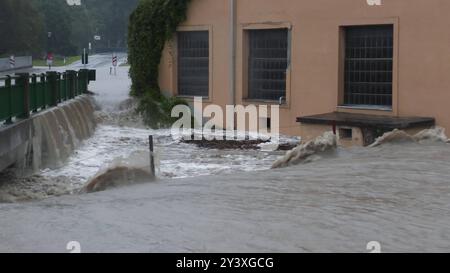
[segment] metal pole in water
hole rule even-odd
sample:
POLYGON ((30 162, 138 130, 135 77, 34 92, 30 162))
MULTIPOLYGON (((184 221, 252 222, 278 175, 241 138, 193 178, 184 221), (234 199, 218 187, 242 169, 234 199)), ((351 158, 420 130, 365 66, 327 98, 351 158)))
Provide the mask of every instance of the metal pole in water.
POLYGON ((154 155, 154 146, 153 137, 151 134, 149 137, 149 142, 150 160, 150 169, 152 176, 156 176, 155 172, 154 155))

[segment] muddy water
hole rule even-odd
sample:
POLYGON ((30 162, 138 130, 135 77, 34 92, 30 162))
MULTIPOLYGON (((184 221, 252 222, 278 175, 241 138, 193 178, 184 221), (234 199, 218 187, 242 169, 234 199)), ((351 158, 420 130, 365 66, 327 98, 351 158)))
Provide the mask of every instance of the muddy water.
MULTIPOLYGON (((370 148, 335 149, 325 154, 315 154, 313 160, 287 168, 268 170, 278 155, 252 151, 223 151, 201 150, 193 146, 176 142, 163 130, 153 131, 138 125, 140 121, 128 113, 125 107, 113 108, 122 104, 126 87, 121 77, 126 78, 126 71, 121 71, 116 80, 109 77, 106 70, 98 74, 101 80, 94 87, 99 105, 116 111, 99 111, 97 117, 100 123, 93 138, 83 142, 77 151, 61 169, 42 170, 41 174, 10 183, 9 199, 27 196, 33 199, 62 194, 78 189, 101 168, 119 157, 125 157, 135 151, 146 151, 148 134, 155 135, 159 159, 159 175, 163 179, 157 182, 122 188, 94 194, 65 196, 27 203, 0 204, 0 252, 66 252, 66 243, 75 240, 81 242, 83 252, 328 252, 367 252, 366 246, 369 241, 379 241, 383 252, 448 252, 450 248, 450 146, 439 141, 383 143, 379 146, 370 148), (109 92, 123 94, 101 101, 109 92)), ((10 181, 13 174, 4 173, 0 177, 0 181, 10 181)))
MULTIPOLYGON (((74 115, 70 118, 72 126, 65 128, 68 133, 66 146, 77 147, 76 151, 66 160, 59 163, 56 168, 42 169, 34 175, 23 176, 21 172, 10 170, 2 175, 0 186, 0 202, 11 202, 46 198, 54 195, 75 194, 98 173, 118 159, 127 158, 134 153, 148 153, 148 135, 154 135, 157 177, 161 179, 172 179, 249 171, 268 170, 271 165, 283 152, 272 152, 233 150, 212 150, 199 148, 194 145, 182 143, 171 136, 170 130, 153 130, 144 126, 140 118, 135 113, 136 103, 128 95, 130 84, 127 67, 118 67, 118 75, 109 75, 109 67, 101 67, 97 68, 97 81, 90 83, 90 90, 95 93, 94 98, 97 105, 95 113, 97 127, 95 131, 91 121, 86 120, 82 112, 93 110, 84 108, 89 106, 76 103, 68 106, 74 115), (92 137, 79 144, 79 140, 93 133, 92 137)), ((59 149, 49 150, 56 159, 60 153, 59 149)), ((63 114, 55 117, 62 121, 69 118, 63 114)), ((101 57, 97 57, 98 64, 102 64, 101 57)), ((287 139, 292 142, 296 139, 287 139)), ((140 166, 140 162, 135 163, 140 166)))
POLYGON ((308 252, 368 252, 365 247, 369 241, 379 241, 383 252, 448 252, 450 248, 450 145, 441 143, 400 143, 383 145, 373 148, 336 149, 333 153, 323 154, 312 162, 281 169, 169 180, 123 188, 92 194, 60 197, 27 204, 0 204, 0 242, 0 251, 64 252, 67 241, 77 240, 81 243, 83 252, 308 252))

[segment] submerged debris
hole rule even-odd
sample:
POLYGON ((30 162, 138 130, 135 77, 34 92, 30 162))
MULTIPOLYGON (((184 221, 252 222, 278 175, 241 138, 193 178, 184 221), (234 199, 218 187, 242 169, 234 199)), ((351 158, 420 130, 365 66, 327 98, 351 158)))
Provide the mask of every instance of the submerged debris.
POLYGON ((336 136, 331 132, 326 132, 321 136, 315 139, 304 144, 298 146, 292 150, 288 151, 286 155, 278 160, 272 165, 272 169, 285 167, 302 163, 306 162, 314 155, 328 151, 336 149, 337 145, 337 140, 336 136))
POLYGON ((263 143, 267 143, 270 141, 254 140, 207 140, 204 138, 201 140, 182 140, 183 143, 189 144, 193 144, 201 148, 215 149, 222 150, 230 149, 251 150, 256 150, 260 149, 259 145, 263 143))
POLYGON ((193 144, 201 148, 223 150, 250 150, 273 151, 286 151, 294 148, 298 145, 291 142, 292 143, 274 143, 269 140, 253 139, 249 139, 248 137, 244 140, 227 140, 224 136, 224 140, 218 139, 209 140, 204 137, 200 140, 195 140, 193 134, 190 139, 182 139, 181 142, 188 144, 193 144))

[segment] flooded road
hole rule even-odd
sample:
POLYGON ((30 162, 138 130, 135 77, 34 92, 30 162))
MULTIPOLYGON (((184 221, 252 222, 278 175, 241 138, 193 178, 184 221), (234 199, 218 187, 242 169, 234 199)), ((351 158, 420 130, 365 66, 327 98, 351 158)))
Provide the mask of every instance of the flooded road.
MULTIPOLYGON (((191 144, 185 144, 173 138, 169 129, 154 130, 146 127, 135 113, 135 103, 128 97, 131 83, 128 74, 128 67, 124 66, 117 67, 117 74, 110 74, 111 54, 91 56, 89 68, 97 70, 97 80, 89 84, 89 90, 93 92, 97 107, 96 115, 97 119, 97 127, 93 136, 82 143, 63 165, 56 168, 42 170, 31 176, 7 172, 0 175, 0 202, 10 202, 23 201, 46 198, 51 196, 77 193, 93 177, 116 161, 136 153, 141 153, 144 161, 149 159, 149 150, 148 135, 154 135, 157 172, 157 177, 173 179, 218 174, 228 174, 236 172, 265 170, 270 169, 272 163, 284 152, 267 152, 250 150, 225 150, 203 149, 191 144)), ((85 67, 78 61, 69 67, 59 68, 61 70, 72 69, 76 70, 85 67)), ((119 64, 126 62, 126 54, 119 54, 119 64)), ((299 141, 295 138, 285 138, 285 141, 299 141)), ((136 161, 139 166, 144 165, 136 161)))
POLYGON ((282 169, 160 181, 92 194, 67 196, 30 203, 0 205, 0 251, 65 252, 65 243, 75 240, 81 243, 82 251, 91 252, 211 252, 367 252, 366 244, 371 241, 379 241, 383 252, 448 252, 450 248, 450 193, 448 163, 450 159, 450 148, 444 143, 387 145, 375 148, 340 149, 311 163, 282 169))
POLYGON ((91 88, 98 96, 97 100, 102 108, 97 115, 100 121, 94 137, 84 143, 62 168, 54 170, 44 170, 29 183, 22 184, 29 192, 53 189, 56 193, 63 184, 68 192, 76 190, 101 168, 118 157, 141 151, 147 151, 147 139, 149 134, 155 135, 160 168, 158 181, 90 194, 65 195, 32 202, 0 204, 0 252, 67 252, 66 246, 69 241, 80 241, 82 252, 368 252, 366 246, 369 241, 379 241, 383 252, 450 252, 450 144, 434 142, 385 144, 378 147, 342 149, 316 156, 313 162, 276 170, 269 170, 270 166, 281 154, 250 151, 224 151, 206 150, 174 141, 166 130, 152 130, 136 125, 136 119, 131 117, 122 103, 126 95, 111 95, 126 90, 126 66, 115 79, 109 76, 109 68, 98 69, 97 81, 91 88))

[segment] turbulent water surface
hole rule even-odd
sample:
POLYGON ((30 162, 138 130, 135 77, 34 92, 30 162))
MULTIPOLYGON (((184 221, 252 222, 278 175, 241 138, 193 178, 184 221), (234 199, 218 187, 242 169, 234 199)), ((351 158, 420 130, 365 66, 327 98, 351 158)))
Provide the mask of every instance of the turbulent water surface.
MULTIPOLYGON (((204 150, 174 141, 166 130, 154 130, 132 125, 139 121, 127 112, 130 101, 123 103, 125 96, 110 96, 101 109, 108 109, 107 105, 121 105, 123 112, 103 110, 97 113, 99 123, 94 137, 86 141, 62 168, 42 171, 39 175, 14 184, 23 192, 60 191, 62 184, 69 191, 79 188, 101 168, 119 157, 126 157, 134 152, 147 151, 147 138, 149 134, 155 135, 159 160, 159 180, 150 183, 113 189, 93 194, 70 195, 23 203, 0 204, 0 252, 65 252, 68 241, 79 241, 83 252, 119 251, 124 252, 248 252, 367 252, 366 246, 369 241, 379 241, 383 252, 446 252, 450 250, 450 145, 437 141, 385 143, 371 148, 332 149, 325 154, 317 154, 306 163, 281 169, 268 170, 279 154, 250 151, 224 151, 204 150)), ((127 88, 126 68, 122 68, 117 79, 109 77, 107 69, 99 70, 99 81, 92 86, 102 107, 101 98, 127 88)))
MULTIPOLYGON (((107 168, 117 160, 121 158, 125 159, 136 152, 143 155, 138 161, 147 160, 149 147, 148 139, 149 135, 154 135, 157 176, 161 178, 181 178, 215 174, 226 174, 242 171, 253 171, 269 169, 272 163, 283 152, 272 152, 237 150, 218 150, 202 149, 190 144, 185 144, 172 137, 169 129, 154 130, 145 127, 140 119, 135 113, 135 102, 129 98, 130 81, 128 77, 128 67, 117 67, 117 75, 110 75, 109 55, 102 55, 91 58, 91 67, 97 69, 97 80, 91 83, 89 89, 95 93, 94 98, 97 105, 96 117, 97 127, 93 137, 81 143, 73 155, 63 164, 57 167, 42 170, 35 175, 24 175, 22 171, 10 170, 0 175, 0 202, 20 201, 45 198, 50 196, 76 193, 92 178, 101 170, 107 168)), ((82 68, 82 64, 76 63, 70 67, 74 69, 82 68)), ((119 59, 123 62, 126 56, 121 54, 119 59)), ((141 167, 140 162, 134 162, 141 167)), ((294 138, 287 141, 295 141, 294 138)))

